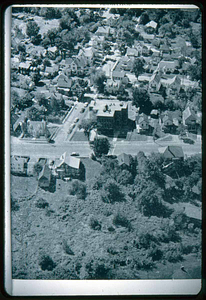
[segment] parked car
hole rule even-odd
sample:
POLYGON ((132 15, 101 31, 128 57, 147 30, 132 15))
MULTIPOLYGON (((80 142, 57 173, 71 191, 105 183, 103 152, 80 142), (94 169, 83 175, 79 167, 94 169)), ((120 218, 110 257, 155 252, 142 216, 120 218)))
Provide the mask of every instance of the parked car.
POLYGON ((79 120, 79 118, 75 118, 74 123, 77 123, 79 120))
POLYGON ((72 152, 71 156, 79 156, 79 153, 73 152, 72 152))
POLYGON ((85 108, 82 108, 80 112, 81 113, 83 113, 85 110, 85 108))
POLYGON ((195 143, 194 140, 193 140, 189 138, 182 138, 182 139, 184 143, 193 144, 195 143))

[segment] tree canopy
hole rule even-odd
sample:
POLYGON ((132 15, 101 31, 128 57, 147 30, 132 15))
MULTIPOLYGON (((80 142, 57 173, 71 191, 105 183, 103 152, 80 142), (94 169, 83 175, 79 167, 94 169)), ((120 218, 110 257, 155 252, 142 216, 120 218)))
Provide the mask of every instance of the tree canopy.
POLYGON ((104 153, 104 155, 108 154, 109 151, 111 146, 108 139, 105 137, 96 137, 94 140, 94 142, 92 146, 93 149, 95 154, 97 157, 101 157, 104 153))

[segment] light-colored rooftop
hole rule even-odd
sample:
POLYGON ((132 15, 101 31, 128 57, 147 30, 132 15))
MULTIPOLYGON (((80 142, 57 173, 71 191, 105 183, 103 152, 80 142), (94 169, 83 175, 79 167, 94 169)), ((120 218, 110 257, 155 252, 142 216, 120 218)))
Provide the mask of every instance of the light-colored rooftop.
POLYGON ((127 104, 126 102, 122 102, 118 100, 100 100, 96 100, 93 104, 95 110, 97 110, 97 116, 102 116, 113 117, 115 112, 116 111, 120 111, 127 108, 127 104))

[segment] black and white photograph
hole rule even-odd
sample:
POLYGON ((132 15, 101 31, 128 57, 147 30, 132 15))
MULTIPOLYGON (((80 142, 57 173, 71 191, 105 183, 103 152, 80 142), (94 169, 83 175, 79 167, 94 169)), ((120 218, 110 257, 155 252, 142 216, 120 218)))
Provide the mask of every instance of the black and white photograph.
POLYGON ((9 125, 10 159, 11 253, 12 280, 70 280, 79 281, 99 280, 143 281, 150 280, 196 280, 202 278, 202 66, 202 13, 200 7, 193 5, 182 5, 178 8, 163 6, 157 7, 109 5, 12 5, 11 10, 10 40, 9 125))

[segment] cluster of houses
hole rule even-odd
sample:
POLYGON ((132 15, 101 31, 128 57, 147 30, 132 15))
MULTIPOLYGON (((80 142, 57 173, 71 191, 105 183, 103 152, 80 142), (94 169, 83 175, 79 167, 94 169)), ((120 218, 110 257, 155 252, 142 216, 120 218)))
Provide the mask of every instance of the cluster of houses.
POLYGON ((55 159, 38 158, 34 157, 11 156, 11 173, 15 175, 30 176, 36 176, 37 174, 38 182, 39 186, 43 188, 49 188, 53 182, 53 178, 65 180, 72 178, 83 180, 85 179, 85 168, 80 158, 75 157, 66 153, 64 153, 59 157, 55 159), (34 169, 36 165, 36 169, 40 167, 40 172, 34 169))
POLYGON ((152 110, 149 116, 143 113, 139 114, 137 114, 136 119, 136 124, 137 132, 139 133, 148 134, 153 132, 154 128, 155 128, 159 125, 161 129, 161 131, 165 133, 169 133, 173 134, 177 133, 177 129, 179 129, 182 125, 186 132, 197 133, 199 128, 200 128, 201 120, 200 116, 198 115, 188 106, 182 113, 180 110, 171 111, 167 111, 160 113, 160 111, 158 110, 152 110))
MULTIPOLYGON (((54 45, 45 49, 41 46, 37 46, 25 44, 27 52, 26 61, 20 63, 18 55, 14 55, 11 59, 11 69, 25 75, 29 75, 33 72, 39 73, 46 84, 46 89, 42 86, 42 92, 49 97, 51 86, 54 90, 57 100, 60 101, 60 96, 71 97, 71 92, 80 91, 86 93, 91 86, 88 69, 92 65, 103 71, 106 76, 106 80, 104 89, 105 93, 117 95, 122 85, 124 90, 135 87, 144 86, 148 91, 152 102, 160 101, 164 103, 165 99, 172 99, 177 101, 177 96, 181 90, 187 91, 188 88, 199 88, 197 81, 191 81, 187 76, 187 70, 191 65, 195 65, 196 61, 195 57, 190 57, 193 49, 190 42, 185 41, 183 46, 178 44, 178 39, 173 39, 167 40, 157 31, 158 23, 152 20, 144 25, 140 25, 136 17, 136 24, 135 29, 139 34, 139 38, 135 40, 131 47, 126 47, 124 56, 119 50, 117 43, 112 40, 112 37, 115 33, 115 27, 114 23, 109 21, 119 17, 110 13, 109 18, 102 17, 101 25, 97 27, 96 32, 91 28, 91 38, 84 46, 80 43, 77 43, 72 51, 61 49, 54 45), (143 67, 144 71, 138 76, 133 69, 136 58, 140 58, 143 62, 143 67), (50 59, 51 67, 43 64, 33 67, 32 60, 40 57, 50 59), (105 43, 109 46, 110 50, 105 53, 105 43), (183 57, 186 59, 181 65, 179 59, 183 57), (81 86, 79 82, 80 78, 85 83, 81 86), (162 96, 162 87, 165 91, 165 97, 162 96)), ((164 132, 175 133, 179 125, 183 124, 190 132, 197 132, 200 121, 198 114, 188 107, 181 113, 178 111, 173 112, 167 111, 163 113, 153 110, 149 116, 144 114, 137 114, 135 121, 138 133, 149 133, 153 132, 154 128, 159 124, 164 132)), ((105 128, 109 133, 113 133, 117 128, 121 131, 125 131, 128 124, 128 107, 126 102, 117 101, 114 103, 109 100, 99 102, 91 101, 90 110, 96 113, 97 121, 100 128, 105 128)))

